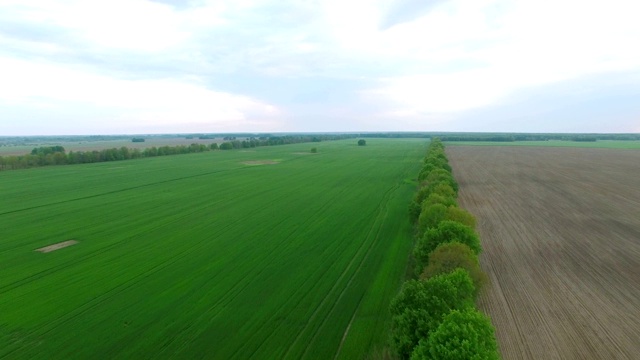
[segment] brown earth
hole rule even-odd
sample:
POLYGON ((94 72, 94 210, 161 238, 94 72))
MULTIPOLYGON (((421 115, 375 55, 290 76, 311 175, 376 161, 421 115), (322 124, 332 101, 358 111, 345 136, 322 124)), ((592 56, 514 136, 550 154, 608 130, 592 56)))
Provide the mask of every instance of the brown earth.
POLYGON ((243 162, 243 164, 248 165, 269 165, 278 164, 279 162, 280 161, 270 160, 255 160, 251 161, 247 161, 243 162))
POLYGON ((640 151, 632 150, 517 147, 486 147, 448 146, 447 151, 454 174, 460 186, 459 205, 476 215, 484 252, 481 257, 482 266, 489 275, 491 283, 479 301, 479 307, 490 316, 495 327, 500 350, 504 359, 640 359, 640 151))
POLYGON ((66 241, 54 244, 34 250, 39 252, 46 253, 54 251, 70 246, 74 245, 78 243, 78 241, 74 240, 70 240, 66 241))

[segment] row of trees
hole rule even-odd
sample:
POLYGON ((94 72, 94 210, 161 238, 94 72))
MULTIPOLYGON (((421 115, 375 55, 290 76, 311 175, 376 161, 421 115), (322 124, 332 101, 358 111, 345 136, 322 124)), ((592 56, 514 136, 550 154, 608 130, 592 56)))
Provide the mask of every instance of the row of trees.
POLYGON ((309 142, 318 142, 326 140, 336 140, 353 137, 353 135, 302 135, 298 136, 278 136, 258 138, 251 138, 242 141, 236 140, 227 141, 220 144, 214 143, 208 145, 198 144, 171 146, 149 147, 142 150, 124 147, 99 150, 67 152, 62 146, 50 146, 34 148, 30 154, 14 156, 0 156, 0 170, 11 170, 53 165, 77 164, 125 160, 161 156, 204 152, 212 150, 227 150, 247 148, 253 148, 259 146, 270 146, 309 142))
POLYGON ((440 139, 445 142, 462 141, 479 141, 502 142, 527 141, 551 141, 549 140, 567 141, 594 142, 598 140, 640 140, 640 134, 542 134, 520 133, 455 133, 453 134, 441 134, 440 139))
POLYGON ((264 146, 285 145, 289 144, 313 142, 318 142, 330 140, 335 140, 346 139, 355 137, 355 135, 348 134, 344 135, 338 134, 333 134, 329 135, 293 135, 283 136, 257 137, 251 137, 244 140, 237 140, 236 137, 225 137, 224 140, 230 140, 224 142, 219 145, 219 148, 223 150, 240 149, 252 148, 264 146))
POLYGON ((71 151, 67 153, 63 146, 44 147, 34 148, 30 154, 15 156, 0 156, 0 170, 11 170, 53 165, 78 164, 136 159, 140 158, 161 156, 194 153, 202 152, 211 150, 211 147, 203 144, 192 144, 188 146, 181 145, 175 146, 148 147, 142 150, 124 147, 99 150, 85 151, 71 151))
POLYGON ((414 249, 415 277, 404 283, 400 292, 392 301, 390 308, 392 316, 392 344, 400 359, 499 359, 494 329, 489 318, 475 309, 475 300, 488 278, 480 267, 478 257, 482 250, 479 238, 475 230, 476 220, 471 214, 457 206, 458 185, 454 179, 441 141, 435 137, 430 143, 419 178, 420 186, 410 206, 410 215, 416 230, 416 240, 414 249))

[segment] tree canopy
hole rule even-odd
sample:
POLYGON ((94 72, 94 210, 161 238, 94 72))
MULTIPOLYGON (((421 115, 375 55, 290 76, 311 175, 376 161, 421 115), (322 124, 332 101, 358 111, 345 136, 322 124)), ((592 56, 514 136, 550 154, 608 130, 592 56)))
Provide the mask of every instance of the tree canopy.
POLYGON ((412 360, 432 359, 437 360, 466 360, 470 359, 485 360, 499 360, 494 328, 487 316, 472 308, 466 308, 459 310, 453 310, 445 316, 441 323, 428 339, 423 339, 415 349, 411 357, 412 360))
POLYGON ((447 313, 453 309, 462 309, 473 306, 473 295, 474 289, 471 278, 465 270, 459 269, 450 273, 435 276, 425 281, 417 280, 412 280, 405 282, 400 293, 392 300, 390 308, 392 316, 392 341, 398 353, 402 359, 408 359, 420 339, 428 337, 430 332, 435 330, 447 313))
POLYGON ((429 254, 433 251, 440 245, 446 243, 456 242, 467 245, 477 256, 481 251, 480 241, 477 234, 471 228, 456 221, 444 220, 439 222, 435 228, 430 228, 424 233, 423 237, 419 239, 414 249, 414 255, 416 262, 417 269, 420 273, 424 267, 428 265, 429 254))
POLYGON ((440 274, 452 272, 460 268, 466 270, 472 279, 474 286, 474 294, 477 295, 480 290, 488 280, 486 275, 481 268, 477 257, 471 249, 467 245, 454 242, 439 245, 429 256, 428 265, 421 274, 421 279, 427 279, 440 274))

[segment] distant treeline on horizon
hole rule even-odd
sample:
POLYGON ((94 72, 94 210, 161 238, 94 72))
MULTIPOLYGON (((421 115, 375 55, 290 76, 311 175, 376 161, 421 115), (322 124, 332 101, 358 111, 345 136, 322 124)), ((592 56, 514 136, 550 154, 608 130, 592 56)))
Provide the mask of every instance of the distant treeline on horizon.
POLYGON ((332 133, 328 132, 322 133, 221 133, 199 134, 146 134, 124 135, 74 135, 64 136, 60 135, 48 136, 0 136, 0 145, 6 144, 48 142, 85 141, 104 141, 127 140, 134 138, 150 139, 155 138, 162 139, 179 137, 189 139, 220 139, 229 140, 239 138, 253 138, 263 141, 285 138, 306 137, 335 137, 346 138, 350 137, 373 138, 428 138, 437 137, 444 141, 494 141, 498 142, 513 141, 545 141, 552 140, 575 141, 620 140, 640 140, 640 133, 543 133, 461 132, 339 132, 332 133))
MULTIPOLYGON (((59 145, 53 146, 42 146, 34 148, 30 154, 22 155, 0 156, 0 170, 12 170, 55 165, 64 165, 116 161, 162 156, 195 153, 216 150, 227 150, 292 144, 299 143, 316 142, 354 138, 354 135, 307 135, 303 136, 277 136, 256 138, 252 137, 242 140, 238 140, 233 136, 224 137, 226 141, 219 144, 215 142, 209 145, 192 143, 188 146, 183 145, 171 146, 151 146, 144 149, 123 147, 98 150, 76 151, 71 151, 67 153, 65 148, 59 145)), ((144 138, 134 137, 131 142, 144 142, 144 138)))

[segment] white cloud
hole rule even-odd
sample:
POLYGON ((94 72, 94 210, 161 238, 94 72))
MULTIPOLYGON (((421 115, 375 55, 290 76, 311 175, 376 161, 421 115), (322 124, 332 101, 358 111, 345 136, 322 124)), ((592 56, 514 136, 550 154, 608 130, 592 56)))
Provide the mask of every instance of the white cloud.
MULTIPOLYGON (((118 126, 171 126, 172 122, 195 129, 253 127, 264 130, 315 127, 305 122, 310 113, 315 118, 339 116, 347 128, 370 125, 381 129, 386 118, 408 128, 422 124, 443 126, 459 112, 502 104, 515 92, 603 73, 640 71, 640 48, 635 45, 640 36, 639 5, 623 0, 610 1, 454 0, 435 2, 433 6, 389 20, 389 11, 398 8, 398 0, 282 0, 203 0, 176 8, 162 3, 140 0, 91 1, 5 0, 0 5, 0 58, 0 112, 30 118, 26 104, 78 116, 70 107, 103 109, 118 126), (341 100, 321 92, 331 92, 331 84, 338 84, 341 100), (294 103, 302 94, 324 100, 294 103), (327 100, 333 103, 312 108, 306 105, 327 100), (280 118, 292 119, 290 123, 281 123, 280 118), (313 90, 317 81, 323 91, 313 90)), ((401 11, 410 12, 414 0, 401 11)))
POLYGON ((598 2, 562 0, 553 2, 539 1, 486 1, 480 2, 459 0, 440 6, 425 16, 374 35, 384 44, 389 44, 387 58, 401 53, 406 59, 396 59, 398 64, 408 64, 409 74, 380 78, 380 87, 369 92, 394 103, 401 113, 415 112, 421 114, 432 112, 438 113, 455 112, 499 103, 506 95, 523 88, 553 83, 604 72, 617 71, 636 71, 640 69, 640 48, 634 45, 640 37, 640 24, 634 15, 640 11, 640 5, 630 1, 598 2), (446 62, 468 63, 452 67, 442 66, 446 62))
MULTIPOLYGON (((175 79, 140 80, 123 80, 85 72, 58 65, 44 64, 0 58, 0 76, 9 86, 0 86, 0 98, 7 102, 23 106, 48 107, 64 112, 60 105, 91 107, 118 114, 109 118, 110 124, 95 124, 97 128, 118 125, 125 127, 143 128, 166 127, 173 124, 176 129, 186 126, 204 128, 214 131, 218 128, 228 128, 230 123, 239 124, 250 123, 266 130, 276 129, 283 124, 277 119, 281 114, 276 106, 245 96, 209 90, 201 85, 175 79)), ((101 122, 106 120, 100 115, 101 122)), ((60 114, 54 116, 59 119, 60 114)))

